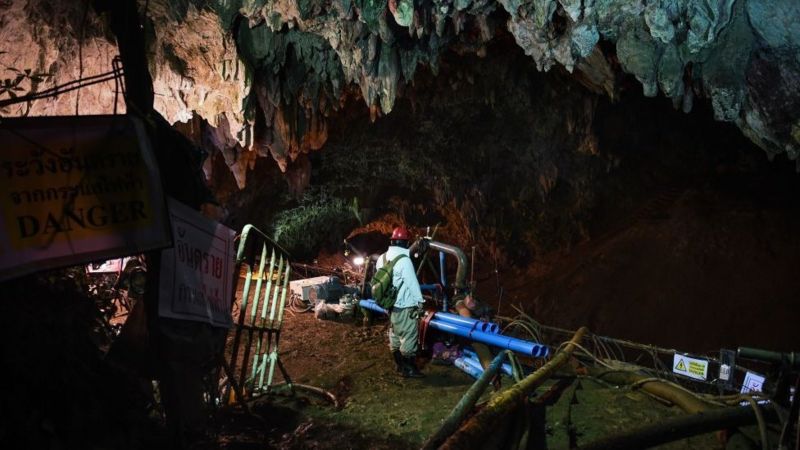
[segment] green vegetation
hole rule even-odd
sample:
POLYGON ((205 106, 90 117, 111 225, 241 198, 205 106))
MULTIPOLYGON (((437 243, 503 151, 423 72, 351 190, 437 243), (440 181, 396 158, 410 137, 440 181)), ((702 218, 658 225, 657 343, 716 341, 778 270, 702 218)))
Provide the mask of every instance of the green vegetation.
POLYGON ((341 242, 342 237, 351 229, 361 223, 356 199, 350 201, 335 197, 323 190, 313 189, 303 196, 296 207, 284 210, 276 215, 272 222, 273 236, 276 241, 285 248, 296 258, 315 256, 317 249, 326 247, 331 248, 341 242))

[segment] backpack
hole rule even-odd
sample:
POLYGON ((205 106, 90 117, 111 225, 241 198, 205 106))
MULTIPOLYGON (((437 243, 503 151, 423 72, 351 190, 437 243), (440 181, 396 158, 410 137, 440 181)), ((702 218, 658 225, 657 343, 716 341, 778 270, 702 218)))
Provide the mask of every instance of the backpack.
POLYGON ((391 309, 396 301, 399 290, 402 285, 395 287, 393 284, 393 269, 395 265, 399 260, 408 255, 400 254, 387 264, 385 253, 383 257, 384 265, 374 274, 371 285, 372 297, 378 305, 387 310, 391 309))

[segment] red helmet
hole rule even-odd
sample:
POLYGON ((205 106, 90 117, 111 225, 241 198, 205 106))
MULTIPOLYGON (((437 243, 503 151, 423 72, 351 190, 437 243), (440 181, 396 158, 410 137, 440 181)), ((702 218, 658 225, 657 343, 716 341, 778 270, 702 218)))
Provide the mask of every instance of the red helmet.
POLYGON ((390 239, 393 241, 396 240, 403 240, 408 241, 410 237, 408 230, 404 227, 400 226, 401 227, 395 227, 393 231, 390 239))

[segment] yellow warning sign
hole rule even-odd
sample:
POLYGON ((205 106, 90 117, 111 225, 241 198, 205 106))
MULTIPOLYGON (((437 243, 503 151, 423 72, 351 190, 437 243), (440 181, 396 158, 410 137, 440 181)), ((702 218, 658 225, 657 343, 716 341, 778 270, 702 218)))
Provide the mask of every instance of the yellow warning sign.
POLYGON ((111 258, 168 246, 171 240, 157 168, 144 128, 139 120, 125 116, 80 116, 76 117, 45 117, 4 119, 0 127, 0 140, 3 144, 0 163, 0 280, 43 269, 111 258))
POLYGON ((673 372, 681 375, 700 380, 705 380, 707 377, 709 363, 705 360, 693 358, 683 355, 675 354, 673 362, 673 372))

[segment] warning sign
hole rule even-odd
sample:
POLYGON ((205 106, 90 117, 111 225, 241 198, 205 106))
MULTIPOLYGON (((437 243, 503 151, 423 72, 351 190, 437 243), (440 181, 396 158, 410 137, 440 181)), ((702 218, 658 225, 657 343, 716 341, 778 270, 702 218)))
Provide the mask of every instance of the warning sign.
POLYGON ((683 355, 675 354, 673 360, 673 372, 690 378, 701 380, 706 380, 708 371, 709 362, 705 360, 693 358, 683 355))
POLYGON ((751 393, 762 392, 765 380, 764 376, 757 374, 753 372, 747 371, 745 377, 741 390, 742 394, 751 393))
POLYGON ((0 125, 0 141, 3 145, 0 160, 0 281, 44 269, 106 259, 166 247, 171 241, 156 163, 141 121, 125 116, 81 116, 77 117, 45 117, 4 119, 0 125))
POLYGON ((165 317, 209 323, 214 326, 229 328, 232 324, 231 311, 233 273, 234 267, 234 231, 206 217, 173 199, 168 199, 168 206, 174 237, 174 247, 162 251, 162 259, 159 296, 159 316, 165 317))

